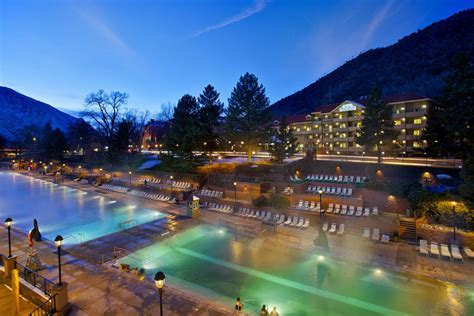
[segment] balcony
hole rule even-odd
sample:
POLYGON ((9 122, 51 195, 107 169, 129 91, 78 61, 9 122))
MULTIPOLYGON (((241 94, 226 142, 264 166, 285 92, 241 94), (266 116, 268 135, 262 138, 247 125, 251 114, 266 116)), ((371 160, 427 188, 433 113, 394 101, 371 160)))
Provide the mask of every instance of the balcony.
POLYGON ((403 117, 410 118, 422 117, 426 115, 427 115, 427 109, 421 109, 418 111, 411 111, 403 112, 398 114, 394 113, 393 116, 394 119, 405 118, 403 117))

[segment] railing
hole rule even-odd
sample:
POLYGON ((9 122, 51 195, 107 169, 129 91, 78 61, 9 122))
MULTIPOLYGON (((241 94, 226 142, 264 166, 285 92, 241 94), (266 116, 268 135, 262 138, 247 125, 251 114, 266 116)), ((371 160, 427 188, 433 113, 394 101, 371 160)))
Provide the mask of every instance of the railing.
POLYGON ((29 313, 29 316, 36 316, 53 315, 56 311, 56 294, 52 296, 47 300, 40 305, 36 307, 33 311, 29 313))
POLYGON ((135 219, 131 219, 120 223, 119 225, 120 229, 124 229, 133 227, 137 225, 137 220, 135 219))
POLYGON ((18 269, 20 277, 33 286, 43 291, 45 295, 51 296, 51 289, 54 284, 52 281, 40 275, 36 272, 16 262, 16 264, 15 268, 18 269))

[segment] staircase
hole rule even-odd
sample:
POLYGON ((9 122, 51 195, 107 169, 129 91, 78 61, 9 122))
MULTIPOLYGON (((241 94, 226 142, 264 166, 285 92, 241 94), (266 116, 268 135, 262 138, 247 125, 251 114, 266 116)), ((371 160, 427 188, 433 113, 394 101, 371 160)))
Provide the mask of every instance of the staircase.
POLYGON ((417 236, 415 219, 413 218, 401 218, 400 221, 400 239, 411 244, 417 244, 417 236))

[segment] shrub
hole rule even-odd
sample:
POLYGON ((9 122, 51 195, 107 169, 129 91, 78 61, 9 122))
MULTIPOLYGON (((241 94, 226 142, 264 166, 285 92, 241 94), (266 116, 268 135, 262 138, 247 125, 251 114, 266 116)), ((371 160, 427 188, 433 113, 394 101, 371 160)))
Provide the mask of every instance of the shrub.
POLYGON ((262 195, 257 198, 252 200, 252 204, 257 207, 262 207, 268 205, 268 201, 266 197, 262 195))
POLYGON ((269 199, 269 205, 277 209, 282 210, 288 208, 290 205, 290 200, 287 198, 286 197, 271 193, 269 199))

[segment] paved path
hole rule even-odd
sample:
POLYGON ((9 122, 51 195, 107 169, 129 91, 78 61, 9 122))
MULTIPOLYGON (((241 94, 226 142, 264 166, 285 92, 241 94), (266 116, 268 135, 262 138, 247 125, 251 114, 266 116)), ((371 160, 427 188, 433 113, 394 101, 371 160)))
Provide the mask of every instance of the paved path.
MULTIPOLYGON (((12 311, 11 307, 12 303, 12 295, 11 288, 4 284, 4 279, 3 274, 0 274, 0 315, 12 315, 12 311)), ((20 298, 20 316, 27 315, 37 307, 30 302, 21 297, 20 298)))

